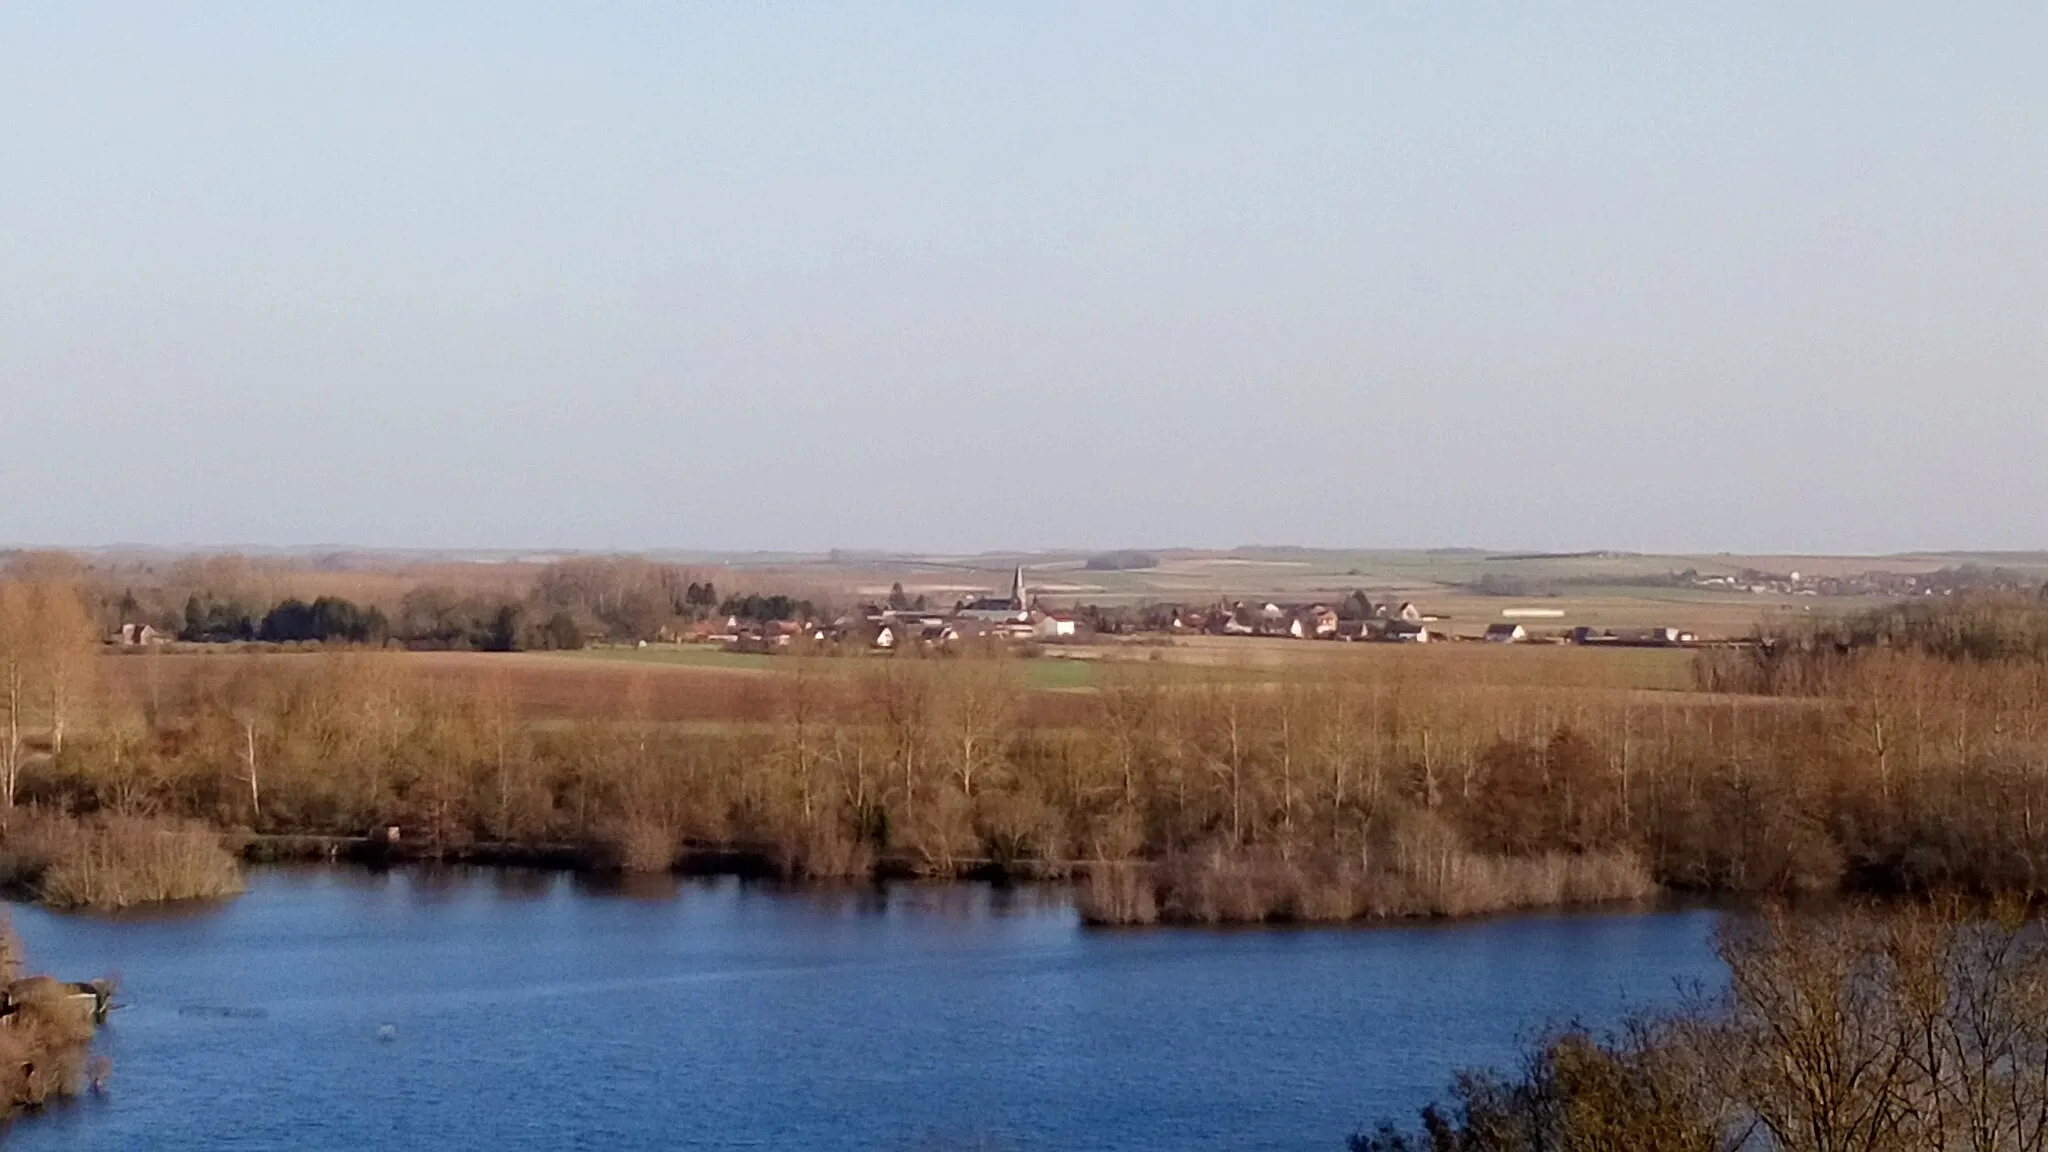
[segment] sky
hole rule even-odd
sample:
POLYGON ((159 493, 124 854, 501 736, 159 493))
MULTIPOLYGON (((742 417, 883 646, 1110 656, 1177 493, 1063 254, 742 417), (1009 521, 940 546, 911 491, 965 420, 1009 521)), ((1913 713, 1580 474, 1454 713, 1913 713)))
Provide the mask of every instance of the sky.
POLYGON ((1174 3, 906 4, 134 3, 0 3, 0 543, 496 548, 945 551, 1243 545, 1816 552, 2048 548, 2048 4, 1174 3))

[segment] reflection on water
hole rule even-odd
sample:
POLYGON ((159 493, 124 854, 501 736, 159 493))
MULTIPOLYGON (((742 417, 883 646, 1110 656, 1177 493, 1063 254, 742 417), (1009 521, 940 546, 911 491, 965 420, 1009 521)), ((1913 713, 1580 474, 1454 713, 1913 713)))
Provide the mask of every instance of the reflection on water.
POLYGON ((685 882, 681 877, 671 874, 621 874, 594 873, 576 875, 573 880, 576 893, 593 898, 618 898, 647 901, 672 901, 682 894, 685 882))
POLYGON ((1434 1096, 1454 1066, 1511 1059, 1514 1042, 1552 1018, 1611 1019, 1625 1006, 1667 999, 1682 981, 1712 980, 1708 912, 1508 918, 1480 923, 1312 931, 1083 931, 1061 889, 917 884, 794 889, 728 879, 598 878, 522 869, 274 869, 258 872, 247 895, 228 903, 116 918, 63 917, 21 908, 15 918, 38 963, 69 977, 121 971, 125 1004, 104 1036, 117 1070, 110 1094, 17 1126, 8 1142, 19 1149, 289 1147, 308 1152, 368 1147, 877 1148, 992 1145, 1010 1149, 1340 1149, 1352 1128, 1434 1096))
POLYGON ((535 899, 547 896, 552 889, 556 876, 551 872, 533 869, 513 868, 481 870, 482 880, 491 886, 494 894, 504 899, 535 899))

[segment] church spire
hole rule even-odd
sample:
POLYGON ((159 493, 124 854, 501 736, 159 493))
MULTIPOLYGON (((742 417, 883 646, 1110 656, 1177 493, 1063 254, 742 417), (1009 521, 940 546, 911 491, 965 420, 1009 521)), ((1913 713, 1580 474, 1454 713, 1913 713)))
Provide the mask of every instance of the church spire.
POLYGON ((1011 599, 1017 610, 1022 611, 1029 609, 1023 568, 1020 564, 1015 571, 1011 593, 1011 599))

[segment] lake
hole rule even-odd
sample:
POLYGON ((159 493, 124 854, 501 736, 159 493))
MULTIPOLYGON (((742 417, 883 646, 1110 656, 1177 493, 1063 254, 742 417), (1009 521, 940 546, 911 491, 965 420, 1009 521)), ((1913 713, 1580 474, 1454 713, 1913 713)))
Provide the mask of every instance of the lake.
POLYGON ((1512 1061, 1518 1041, 1551 1020, 1611 1021, 1627 1007, 1667 1003, 1684 983, 1717 981, 1708 911, 1508 917, 1468 923, 1321 930, 1085 931, 1059 889, 1001 890, 965 885, 798 892, 728 879, 607 886, 564 874, 479 870, 258 869, 244 897, 200 910, 110 920, 13 909, 35 967, 72 979, 118 971, 122 1004, 100 1042, 115 1064, 107 1093, 16 1124, 9 1149, 474 1149, 1287 1150, 1341 1151, 1347 1133, 1389 1114, 1408 1122, 1458 1066, 1512 1061))

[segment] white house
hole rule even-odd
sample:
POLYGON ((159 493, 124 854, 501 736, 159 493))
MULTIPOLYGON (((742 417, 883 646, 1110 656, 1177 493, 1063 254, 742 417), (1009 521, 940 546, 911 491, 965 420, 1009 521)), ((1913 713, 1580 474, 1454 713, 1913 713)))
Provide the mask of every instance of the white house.
POLYGON ((1061 613, 1044 615, 1037 622, 1035 631, 1038 639, 1057 639, 1074 637, 1077 632, 1077 622, 1072 616, 1061 613))

